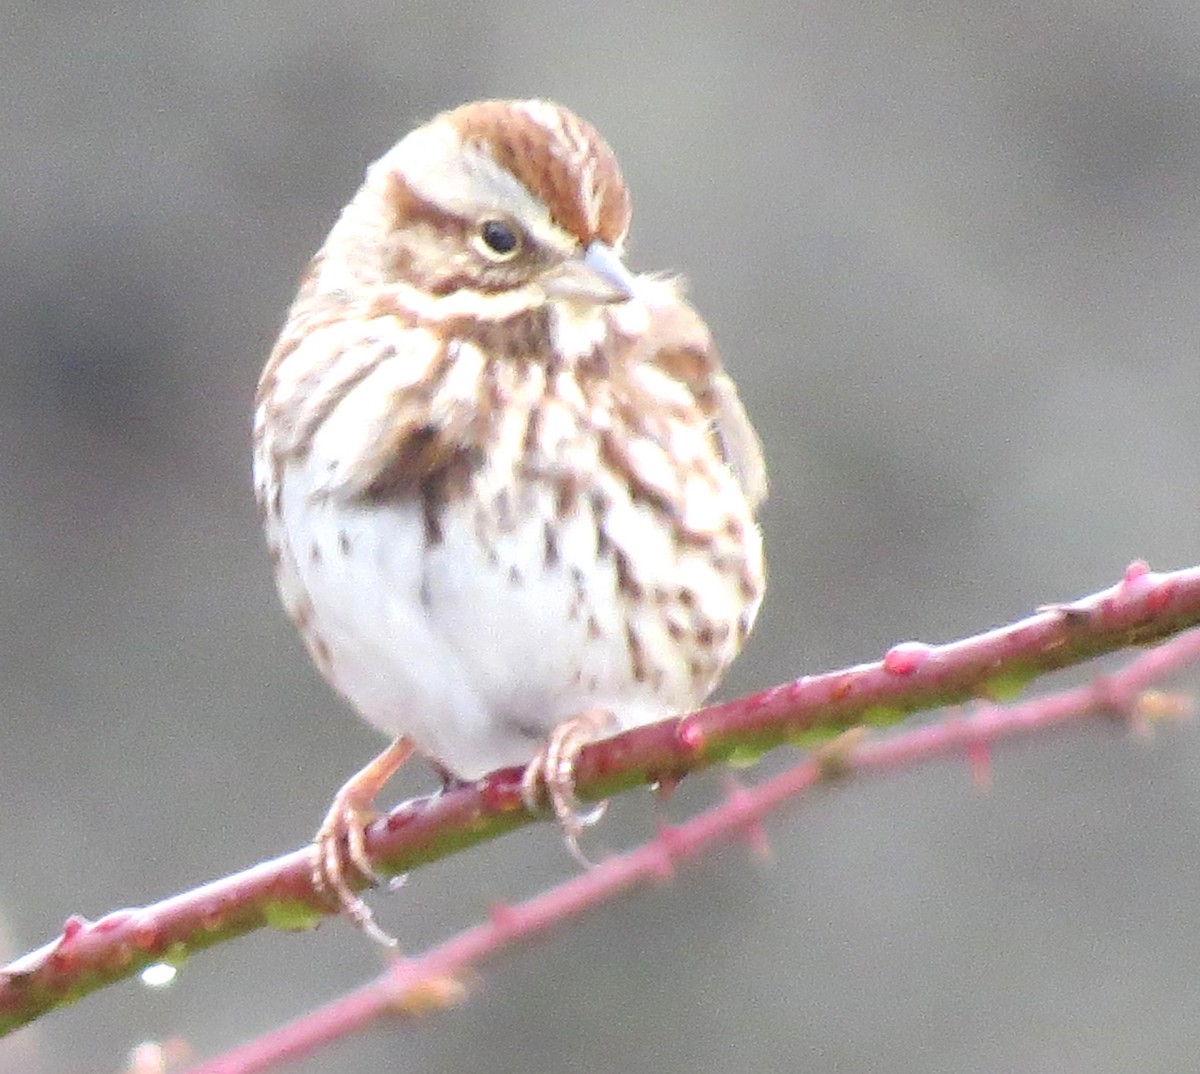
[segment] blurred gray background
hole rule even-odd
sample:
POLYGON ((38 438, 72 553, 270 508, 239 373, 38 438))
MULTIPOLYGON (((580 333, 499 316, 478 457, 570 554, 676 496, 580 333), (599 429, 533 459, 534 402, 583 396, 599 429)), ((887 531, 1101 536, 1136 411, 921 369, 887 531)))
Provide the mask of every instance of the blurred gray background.
MULTIPOLYGON (((759 628, 724 694, 878 656, 893 640, 949 640, 1110 583, 1134 556, 1166 569, 1199 560, 1200 7, 1195 0, 715 4, 190 3, 29 3, 5 15, 0 49, 0 829, 0 917, 18 949, 44 941, 67 917, 155 899, 304 843, 338 785, 382 744, 317 679, 277 604, 248 486, 248 429, 253 385, 300 272, 368 164, 414 123, 460 101, 488 95, 549 95, 590 117, 617 149, 634 195, 633 267, 684 271, 764 436, 774 484, 765 522, 773 579, 759 628)), ((1172 1072, 1194 1068, 1200 1045, 1200 734, 1185 724, 1146 741, 1103 725, 996 751, 992 792, 979 794, 961 762, 829 790, 771 821, 773 866, 737 846, 484 971, 469 1004, 414 1031, 380 1028, 308 1060, 303 1071, 766 1072, 1172 1072)), ((204 1055, 271 1028, 374 974, 379 954, 343 922, 310 935, 260 934, 195 959, 163 993, 130 982, 50 1018, 23 1047, 23 1072, 112 1072, 136 1040, 182 1034, 204 1055)), ((413 952, 575 868, 545 825, 415 875, 399 895, 375 897, 381 919, 413 952)), ((642 838, 654 824, 649 794, 633 794, 588 841, 592 854, 642 838)), ((719 792, 715 775, 688 784, 667 812, 680 818, 719 792)), ((388 799, 435 785, 416 765, 388 799)))

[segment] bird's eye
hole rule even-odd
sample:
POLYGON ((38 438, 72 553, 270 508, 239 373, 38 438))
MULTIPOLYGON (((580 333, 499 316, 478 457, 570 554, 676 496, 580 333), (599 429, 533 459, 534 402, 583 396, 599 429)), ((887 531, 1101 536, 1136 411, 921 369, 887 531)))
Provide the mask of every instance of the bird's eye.
POLYGON ((500 219, 488 219, 481 224, 478 233, 483 252, 493 260, 508 260, 518 253, 522 244, 522 237, 518 229, 510 222, 500 219))

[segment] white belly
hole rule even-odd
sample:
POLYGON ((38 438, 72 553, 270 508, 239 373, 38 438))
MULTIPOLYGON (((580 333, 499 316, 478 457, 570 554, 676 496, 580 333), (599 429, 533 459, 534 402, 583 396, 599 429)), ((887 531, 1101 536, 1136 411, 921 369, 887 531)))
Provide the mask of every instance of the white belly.
MULTIPOLYGON (((712 676, 696 677, 683 648, 670 638, 663 609, 633 605, 620 594, 612 551, 598 550, 597 523, 589 510, 579 510, 556 532, 550 549, 544 527, 552 506, 546 489, 529 489, 519 523, 481 543, 476 511, 460 503, 440 524, 433 544, 418 500, 359 505, 309 496, 313 476, 304 465, 285 468, 278 535, 287 554, 279 569, 281 593, 324 674, 367 720, 389 734, 410 736, 421 751, 464 778, 474 778, 494 768, 528 762, 551 727, 594 706, 610 710, 622 728, 633 727, 698 704, 733 654, 733 647, 712 676), (627 621, 630 616, 641 653, 631 652, 627 621)), ((639 561, 662 564, 676 581, 698 582, 710 596, 705 619, 735 620, 743 607, 734 594, 707 582, 673 547, 668 534, 626 501, 607 527, 637 540, 639 561)), ((686 609, 677 610, 680 630, 688 628, 686 609)))

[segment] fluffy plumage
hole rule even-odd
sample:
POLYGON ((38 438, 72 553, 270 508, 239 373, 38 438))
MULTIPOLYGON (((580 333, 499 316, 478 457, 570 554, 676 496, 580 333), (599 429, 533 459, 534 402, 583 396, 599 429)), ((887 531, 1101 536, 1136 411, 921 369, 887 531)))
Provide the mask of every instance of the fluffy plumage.
POLYGON ((601 711, 623 729, 697 706, 718 682, 750 631, 764 591, 762 548, 754 513, 766 490, 759 442, 704 325, 671 281, 628 274, 619 261, 629 222, 629 198, 613 153, 589 124, 551 103, 489 101, 458 107, 412 132, 375 163, 314 259, 259 383, 254 438, 255 485, 281 596, 323 675, 368 720, 464 779, 532 759, 554 728, 582 713, 601 711))

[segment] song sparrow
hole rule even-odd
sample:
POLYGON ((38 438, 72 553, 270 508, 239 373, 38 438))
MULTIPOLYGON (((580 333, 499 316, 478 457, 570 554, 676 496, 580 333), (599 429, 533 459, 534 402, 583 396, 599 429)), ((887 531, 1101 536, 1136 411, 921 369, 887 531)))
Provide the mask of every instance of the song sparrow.
POLYGON ((397 740, 341 790, 316 838, 314 877, 366 929, 381 936, 345 877, 352 867, 371 877, 362 837, 373 797, 414 749, 454 776, 469 780, 500 766, 527 763, 526 800, 535 804, 542 785, 569 838, 580 831, 572 789, 572 762, 586 740, 696 707, 715 687, 751 629, 764 589, 761 537, 753 515, 766 490, 759 442, 703 323, 669 279, 630 275, 620 261, 631 211, 627 191, 612 151, 591 126, 561 106, 542 101, 484 101, 459 107, 414 130, 373 165, 311 264, 258 385, 254 432, 254 483, 281 597, 323 676, 370 722, 397 740))

